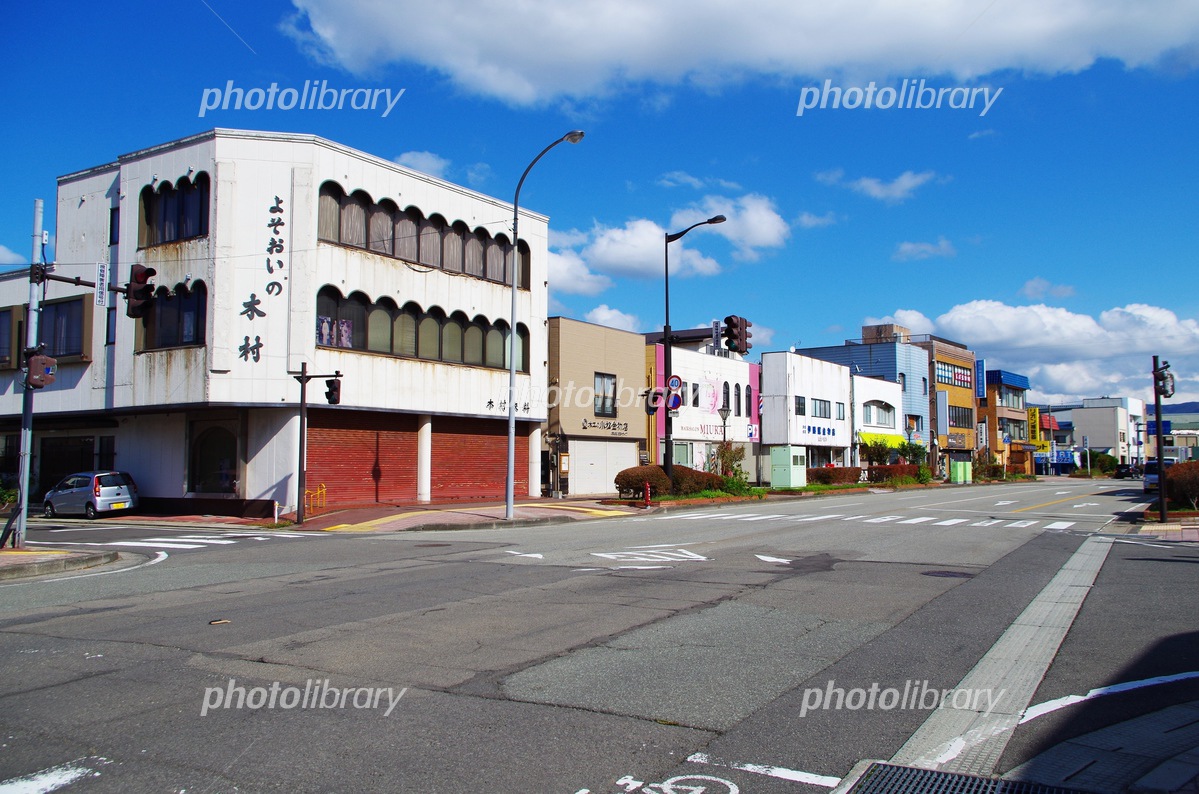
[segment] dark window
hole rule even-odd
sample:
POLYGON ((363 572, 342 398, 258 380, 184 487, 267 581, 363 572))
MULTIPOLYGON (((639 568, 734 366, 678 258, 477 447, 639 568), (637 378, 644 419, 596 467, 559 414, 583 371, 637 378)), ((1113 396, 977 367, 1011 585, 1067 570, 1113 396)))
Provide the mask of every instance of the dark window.
POLYGON ((806 398, 801 396, 795 396, 795 415, 800 416, 806 415, 806 398))
POLYGON ((203 282, 196 282, 190 289, 182 285, 177 285, 175 292, 171 293, 161 287, 151 304, 145 319, 145 336, 144 349, 156 349, 185 346, 204 345, 205 339, 207 289, 203 282))
POLYGON ((39 325, 39 340, 46 345, 44 354, 53 357, 75 355, 81 355, 83 351, 83 298, 76 298, 65 301, 42 304, 39 325))
POLYGON ((110 208, 109 229, 109 246, 119 244, 119 220, 120 210, 119 206, 110 208))
POLYGON ((594 378, 595 389, 594 402, 594 412, 596 416, 613 418, 617 417, 616 396, 616 378, 615 374, 595 373, 594 378))
MULTIPOLYGON (((186 177, 181 178, 176 186, 164 181, 156 188, 149 186, 144 187, 140 194, 139 207, 139 247, 145 247, 203 236, 209 233, 210 183, 209 176, 201 171, 192 182, 186 177)), ((117 244, 119 221, 118 208, 113 208, 110 218, 110 245, 117 244)))

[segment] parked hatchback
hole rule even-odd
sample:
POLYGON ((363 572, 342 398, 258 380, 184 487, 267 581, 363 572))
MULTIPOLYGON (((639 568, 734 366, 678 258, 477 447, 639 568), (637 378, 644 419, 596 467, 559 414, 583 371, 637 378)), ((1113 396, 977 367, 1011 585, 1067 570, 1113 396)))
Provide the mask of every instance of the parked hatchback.
MULTIPOLYGON (((1155 491, 1159 490, 1159 470, 1157 461, 1149 461, 1145 463, 1143 478, 1143 492, 1155 491)), ((1168 470, 1175 462, 1168 460, 1164 462, 1164 470, 1168 470)))
POLYGON ((95 519, 99 514, 134 509, 139 505, 136 484, 129 473, 116 471, 93 471, 73 474, 66 477, 44 496, 44 516, 49 517, 60 515, 83 515, 89 519, 95 519))

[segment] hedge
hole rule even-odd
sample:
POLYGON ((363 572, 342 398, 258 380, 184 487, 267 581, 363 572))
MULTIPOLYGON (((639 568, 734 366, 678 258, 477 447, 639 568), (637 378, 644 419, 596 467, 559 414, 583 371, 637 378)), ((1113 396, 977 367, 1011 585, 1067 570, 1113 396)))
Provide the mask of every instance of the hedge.
POLYGON ((824 485, 859 483, 862 471, 860 467, 820 467, 820 468, 807 468, 807 482, 811 484, 824 485))
POLYGON ((656 494, 666 494, 671 492, 671 482, 662 467, 655 465, 644 465, 622 470, 615 477, 614 483, 619 493, 624 494, 628 493, 637 498, 644 498, 644 486, 647 481, 650 485, 651 497, 656 494))
POLYGON ((896 464, 894 465, 880 465, 869 467, 867 471, 867 480, 872 483, 884 483, 893 480, 908 477, 914 480, 918 478, 919 466, 911 464, 896 464))
POLYGON ((681 495, 693 494, 708 490, 717 491, 723 491, 724 478, 719 475, 675 464, 672 468, 673 474, 673 493, 681 495))

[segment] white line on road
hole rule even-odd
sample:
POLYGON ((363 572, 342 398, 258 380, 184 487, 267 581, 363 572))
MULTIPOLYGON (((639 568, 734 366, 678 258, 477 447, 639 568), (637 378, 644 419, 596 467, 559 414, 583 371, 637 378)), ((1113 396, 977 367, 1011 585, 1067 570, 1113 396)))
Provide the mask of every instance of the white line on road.
POLYGON ((99 777, 101 773, 94 768, 111 763, 108 759, 97 756, 90 756, 81 758, 22 776, 0 781, 0 794, 46 794, 60 789, 88 777, 99 777))
POLYGON ((713 758, 703 753, 695 753, 687 758, 688 762, 740 770, 784 780, 809 784, 829 788, 833 788, 842 782, 839 778, 773 766, 729 762, 713 758))
POLYGON ((1092 536, 1086 540, 956 687, 958 691, 1001 690, 1000 706, 985 713, 978 710, 943 708, 931 715, 894 756, 893 763, 913 765, 929 769, 987 775, 991 773, 1081 607, 1111 548, 1111 539, 1092 536))

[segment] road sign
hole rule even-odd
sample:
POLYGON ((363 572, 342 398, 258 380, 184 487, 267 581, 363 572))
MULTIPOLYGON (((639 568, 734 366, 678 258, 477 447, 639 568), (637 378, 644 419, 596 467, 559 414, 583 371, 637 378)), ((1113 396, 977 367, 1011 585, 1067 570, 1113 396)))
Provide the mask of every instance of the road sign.
MULTIPOLYGON (((1157 431, 1156 428, 1157 422, 1150 419, 1146 424, 1146 434, 1150 436, 1156 435, 1157 431)), ((1162 425, 1162 430, 1163 434, 1168 434, 1172 432, 1172 420, 1163 420, 1162 425)))
POLYGON ((669 411, 676 411, 681 406, 682 400, 681 395, 676 392, 672 392, 668 395, 666 403, 669 411))
POLYGON ((97 307, 107 307, 108 285, 108 263, 104 262, 96 262, 95 296, 94 301, 97 307))
POLYGON ((670 375, 667 381, 668 388, 673 391, 677 391, 681 388, 682 382, 681 377, 676 375, 670 375))

